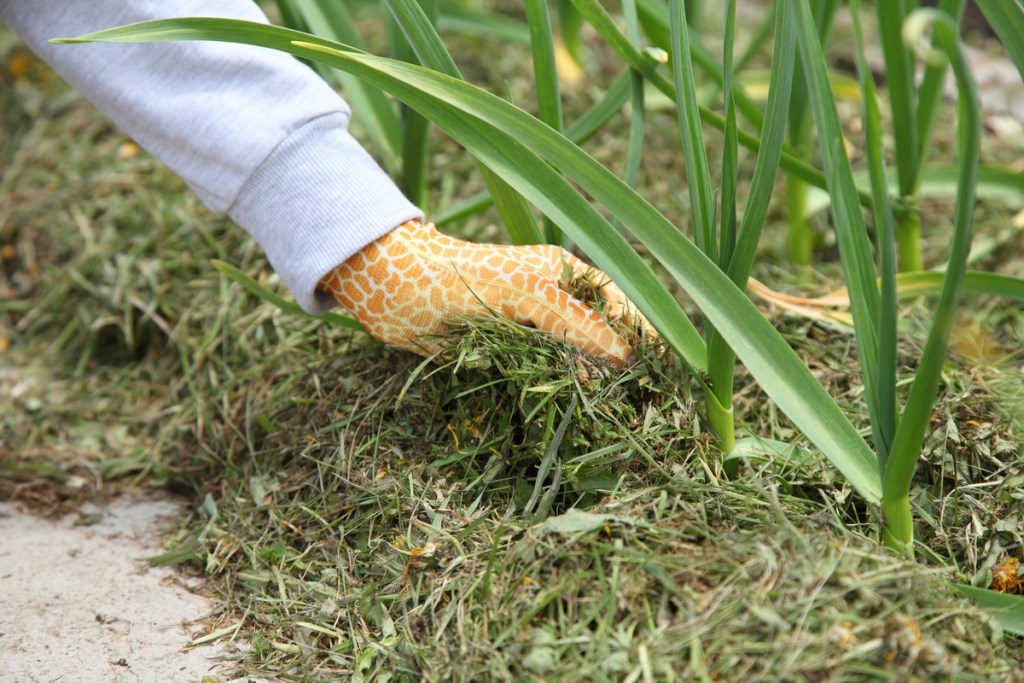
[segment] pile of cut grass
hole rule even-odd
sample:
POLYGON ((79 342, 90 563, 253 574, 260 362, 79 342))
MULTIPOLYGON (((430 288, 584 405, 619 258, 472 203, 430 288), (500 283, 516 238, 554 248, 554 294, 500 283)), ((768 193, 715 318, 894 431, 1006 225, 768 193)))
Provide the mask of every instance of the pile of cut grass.
POLYGON ((497 323, 476 323, 462 345, 418 377, 414 362, 396 367, 389 354, 369 353, 336 374, 331 366, 309 378, 296 407, 271 419, 279 429, 208 491, 211 502, 189 526, 202 530, 193 560, 222 579, 229 609, 210 625, 210 631, 238 626, 253 639, 249 660, 300 680, 347 676, 474 680, 621 680, 629 678, 742 680, 754 676, 774 680, 849 679, 872 674, 934 679, 984 680, 1009 675, 1020 662, 1019 640, 999 637, 978 613, 951 594, 947 582, 956 572, 890 558, 855 522, 863 511, 817 462, 795 469, 771 463, 747 466, 740 481, 724 481, 708 461, 705 440, 684 428, 694 413, 671 389, 677 379, 649 356, 629 373, 597 367, 544 339, 520 340, 521 330, 497 323), (568 414, 553 474, 543 463, 568 414), (548 508, 525 514, 537 491, 552 492, 548 508), (293 425, 303 425, 307 439, 297 445, 293 425), (554 406, 553 420, 537 403, 554 406))
MULTIPOLYGON (((225 280, 208 263, 226 259, 271 287, 277 284, 258 249, 235 228, 205 212, 170 173, 127 145, 126 138, 41 70, 0 91, 0 123, 14 122, 22 134, 4 153, 0 190, 0 248, 12 247, 0 265, 0 334, 11 346, 0 354, 0 492, 55 511, 128 488, 165 488, 188 495, 192 509, 163 559, 206 574, 223 599, 205 632, 250 640, 239 666, 293 680, 356 679, 547 680, 862 680, 869 677, 930 680, 1014 680, 1024 662, 1022 639, 1000 633, 982 614, 950 593, 948 578, 988 585, 994 565, 1021 549, 1024 464, 1012 393, 1020 386, 1019 358, 994 362, 1024 329, 1024 316, 992 301, 974 307, 979 332, 956 347, 913 500, 927 552, 917 564, 895 559, 879 548, 865 510, 819 457, 750 457, 737 480, 725 480, 689 396, 690 382, 676 362, 649 348, 629 371, 611 368, 512 324, 476 321, 452 332, 461 340, 431 364, 313 321, 281 314, 225 280), (968 356, 972 341, 991 352, 984 363, 968 356)), ((849 331, 780 315, 777 322, 858 424, 864 424, 849 331)), ((737 405, 751 434, 803 443, 760 392, 741 375, 737 405)), ((979 228, 994 244, 988 255, 1011 273, 1016 236, 985 222, 979 228)), ((910 363, 922 338, 914 305, 907 309, 903 354, 910 363)), ((5 38, 1 56, 6 63, 15 44, 5 38)))

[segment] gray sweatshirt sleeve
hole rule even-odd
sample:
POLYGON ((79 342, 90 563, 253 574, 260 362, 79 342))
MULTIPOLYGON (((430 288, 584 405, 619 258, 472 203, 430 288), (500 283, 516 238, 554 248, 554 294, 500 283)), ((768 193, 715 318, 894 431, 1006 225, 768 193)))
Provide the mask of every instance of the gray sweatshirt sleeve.
POLYGON ((349 111, 345 102, 310 69, 288 55, 262 48, 213 42, 53 45, 46 41, 148 19, 176 16, 216 16, 267 22, 252 0, 185 0, 173 3, 162 0, 0 0, 0 19, 8 24, 39 56, 145 148, 183 178, 209 208, 228 214, 260 243, 273 266, 305 310, 319 313, 333 305, 333 300, 314 291, 320 278, 355 252, 406 220, 423 216, 348 132, 349 111))

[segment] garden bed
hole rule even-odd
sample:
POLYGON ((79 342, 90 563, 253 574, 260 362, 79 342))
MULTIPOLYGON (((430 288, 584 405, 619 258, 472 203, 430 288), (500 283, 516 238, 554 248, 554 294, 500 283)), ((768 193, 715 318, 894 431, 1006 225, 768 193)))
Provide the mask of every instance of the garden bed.
MULTIPOLYGON (((675 355, 651 345, 628 370, 609 366, 527 329, 495 321, 472 321, 451 331, 457 342, 432 364, 316 320, 285 314, 241 289, 209 264, 227 260, 272 290, 280 285, 252 240, 201 207, 180 181, 141 151, 3 34, 0 52, 9 69, 0 89, 0 129, 12 131, 0 153, 0 498, 22 501, 40 514, 68 512, 126 490, 165 489, 190 501, 160 560, 204 579, 217 604, 195 631, 250 642, 239 668, 289 680, 864 680, 1020 680, 1024 643, 954 591, 952 582, 988 587, 1009 558, 1021 557, 1024 528, 1024 373, 1019 352, 1024 313, 1003 298, 970 298, 956 327, 910 499, 916 522, 917 560, 902 559, 881 546, 876 521, 867 505, 740 368, 733 401, 744 458, 730 478, 703 419, 701 391, 675 355)), ((860 431, 870 430, 851 329, 762 305, 765 312, 860 431)), ((818 296, 843 285, 826 227, 811 269, 785 263, 782 204, 771 207, 754 275, 777 290, 818 296)), ((653 102, 649 113, 647 151, 637 183, 675 224, 686 225, 687 208, 674 114, 653 102)), ((1024 278, 1024 241, 1018 205, 1006 199, 983 199, 976 214, 974 267, 1024 278)), ((503 90, 506 79, 519 104, 531 109, 527 47, 453 35, 450 45, 468 79, 503 90)), ((479 190, 469 159, 435 130, 431 203, 441 211, 479 190)), ((565 91, 568 118, 595 101, 621 64, 588 33, 588 77, 565 91)), ((908 299, 900 306, 899 371, 905 386, 918 362, 932 303, 908 299)), ((938 265, 948 252, 950 201, 927 199, 922 203, 925 262, 938 265)), ((1018 165, 1023 145, 1006 112, 983 138, 982 161, 1018 165)), ((624 163, 627 117, 621 116, 587 143, 586 150, 618 172, 624 163)), ((500 239, 494 214, 484 213, 448 230, 476 239, 500 239)), ((954 121, 939 118, 934 155, 952 162, 954 121)), ((846 123, 856 129, 859 105, 850 103, 846 123)), ((721 140, 709 134, 711 159, 721 140)))

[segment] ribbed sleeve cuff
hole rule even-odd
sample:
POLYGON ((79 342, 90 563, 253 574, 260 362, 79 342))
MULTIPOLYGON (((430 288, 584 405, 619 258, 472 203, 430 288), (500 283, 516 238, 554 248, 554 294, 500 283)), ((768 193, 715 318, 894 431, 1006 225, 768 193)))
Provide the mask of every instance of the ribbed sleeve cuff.
POLYGON ((324 275, 363 247, 408 220, 424 217, 422 212, 407 200, 391 179, 347 131, 347 117, 341 112, 314 119, 289 135, 267 158, 245 184, 228 214, 254 237, 265 251, 271 264, 305 311, 320 314, 336 304, 332 297, 315 291, 317 283, 324 275))

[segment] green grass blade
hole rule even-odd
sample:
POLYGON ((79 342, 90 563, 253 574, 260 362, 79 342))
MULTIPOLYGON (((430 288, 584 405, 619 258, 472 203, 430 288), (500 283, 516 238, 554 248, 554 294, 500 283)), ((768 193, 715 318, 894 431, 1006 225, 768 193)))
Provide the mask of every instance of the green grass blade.
MULTIPOLYGON (((811 224, 803 217, 809 191, 808 183, 799 178, 789 177, 785 189, 785 195, 788 226, 786 243, 788 258, 795 265, 809 266, 813 260, 814 236, 811 224)), ((802 63, 797 61, 789 112, 789 140, 793 150, 804 158, 811 158, 812 112, 809 105, 808 86, 802 63)), ((817 37, 824 50, 829 43, 836 9, 834 0, 812 0, 812 8, 817 37)))
MULTIPOLYGON (((418 0, 384 0, 387 6, 420 63, 424 66, 456 78, 462 77, 452 57, 439 38, 435 26, 435 15, 429 13, 418 0)), ((427 7, 436 7, 431 0, 427 7)))
MULTIPOLYGON (((454 64, 444 48, 438 50, 435 42, 423 38, 424 35, 433 34, 438 10, 437 0, 412 0, 395 2, 385 1, 390 12, 386 17, 389 45, 392 56, 403 61, 416 62, 437 69, 442 65, 456 72, 454 64)), ((430 122, 404 103, 401 107, 402 133, 402 187, 409 200, 429 214, 428 199, 430 122)))
POLYGON ((869 503, 879 502, 881 488, 873 454, 850 422, 797 355, 745 295, 669 221, 607 169, 559 134, 505 101, 468 84, 412 65, 354 52, 312 37, 297 39, 285 29, 224 19, 177 19, 143 23, 82 36, 76 40, 153 41, 166 39, 215 39, 277 47, 301 57, 314 58, 351 72, 415 105, 482 159, 499 167, 545 212, 550 212, 587 252, 636 302, 684 359, 699 368, 705 352, 699 335, 685 319, 678 305, 629 245, 591 205, 548 165, 554 165, 602 204, 646 244, 697 303, 770 396, 869 503))
POLYGON ((865 59, 861 11, 859 0, 851 0, 850 5, 855 37, 855 55, 861 90, 865 133, 865 145, 874 200, 874 222, 881 283, 877 325, 878 333, 878 359, 875 371, 875 401, 878 407, 878 423, 873 425, 880 470, 884 471, 896 429, 899 408, 896 395, 897 371, 897 306, 896 283, 895 222, 889 204, 889 196, 885 172, 885 154, 880 113, 872 73, 865 59))
MULTIPOLYGON (((810 131, 811 118, 810 114, 807 90, 802 66, 798 63, 796 76, 794 80, 796 87, 791 99, 790 120, 790 130, 792 143, 798 148, 802 148, 806 144, 810 131)), ((818 39, 824 50, 829 45, 834 19, 837 4, 832 0, 813 0, 812 9, 818 39)))
POLYGON ((365 328, 355 319, 347 316, 332 312, 328 312, 317 316, 311 316, 307 313, 294 301, 283 298, 262 285, 248 275, 231 264, 218 260, 211 260, 212 265, 229 279, 261 299, 270 303, 286 313, 293 315, 315 317, 335 325, 359 331, 366 332, 365 328))
MULTIPOLYGON (((953 68, 958 87, 957 155, 960 166, 960 178, 955 210, 954 230, 944 283, 936 306, 932 324, 895 438, 887 468, 883 476, 883 511, 888 513, 885 503, 906 498, 929 423, 933 404, 937 394, 949 338, 961 292, 970 247, 974 213, 981 138, 981 118, 977 88, 959 41, 958 29, 948 15, 935 10, 919 10, 910 16, 904 29, 908 42, 917 39, 929 25, 953 68)), ((891 530, 897 544, 911 537, 912 531, 897 528, 891 530)), ((933 49, 928 58, 934 58, 937 52, 933 49)))
POLYGON ((977 4, 1007 51, 1020 73, 1024 77, 1024 22, 1024 0, 977 0, 977 4))
POLYGON ((718 262, 717 247, 713 238, 711 181, 697 101, 694 75, 690 56, 689 41, 684 4, 679 0, 673 0, 670 4, 672 49, 671 58, 675 90, 677 119, 683 148, 687 186, 690 200, 691 224, 696 244, 714 262, 718 262))
POLYGON ((402 189, 409 200, 415 205, 421 208, 429 214, 427 185, 429 176, 429 152, 430 122, 409 109, 403 109, 401 117, 402 123, 402 189))
POLYGON ((963 584, 952 584, 954 589, 962 595, 973 601, 993 619, 1003 630, 1024 637, 1024 596, 1009 594, 963 584))
POLYGON ((479 170, 511 241, 515 244, 538 244, 544 242, 544 238, 525 199, 484 165, 479 170))
MULTIPOLYGON (((415 0, 385 0, 413 49, 424 66, 452 77, 461 79, 461 74, 439 37, 432 23, 415 0)), ((512 241, 517 244, 531 244, 543 242, 543 237, 525 200, 498 177, 484 167, 480 167, 482 176, 512 241)))
MULTIPOLYGON (((526 0, 525 7, 531 35, 531 46, 539 116, 539 119, 560 133, 564 129, 558 70, 555 55, 553 34, 546 0, 526 0)), ((545 216, 544 221, 544 240, 551 244, 562 244, 562 235, 560 230, 545 216)))
MULTIPOLYGON (((875 4, 882 46, 893 130, 895 165, 897 169, 899 196, 913 204, 913 195, 920 167, 920 132, 917 127, 915 82, 911 54, 904 45, 900 33, 905 17, 916 5, 915 0, 890 0, 875 4)), ((924 270, 923 255, 921 249, 921 225, 919 216, 915 211, 899 217, 896 227, 899 269, 903 271, 924 270)))

